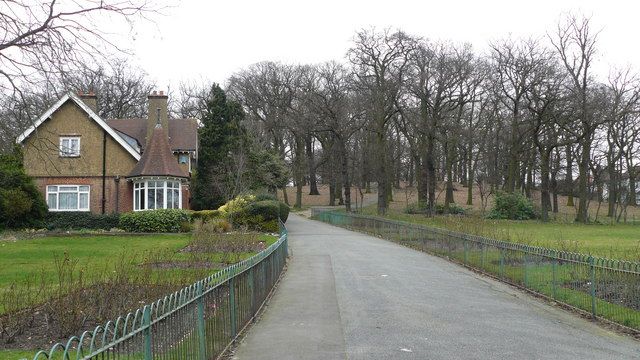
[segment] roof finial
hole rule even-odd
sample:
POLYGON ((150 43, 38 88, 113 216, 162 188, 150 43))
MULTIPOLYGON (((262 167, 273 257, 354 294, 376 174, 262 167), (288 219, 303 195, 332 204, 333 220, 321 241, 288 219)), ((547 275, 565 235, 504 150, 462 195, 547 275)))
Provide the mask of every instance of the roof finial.
POLYGON ((157 113, 157 119, 156 128, 160 128, 162 127, 161 122, 160 115, 161 109, 159 108, 156 109, 157 113))

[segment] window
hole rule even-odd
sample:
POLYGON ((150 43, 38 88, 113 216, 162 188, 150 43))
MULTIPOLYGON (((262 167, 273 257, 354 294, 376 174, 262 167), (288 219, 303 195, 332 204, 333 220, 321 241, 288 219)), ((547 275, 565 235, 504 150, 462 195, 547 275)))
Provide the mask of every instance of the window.
POLYGON ((178 158, 178 162, 181 164, 188 164, 189 160, 189 155, 187 154, 179 154, 178 158))
POLYGON ((86 185, 51 185, 47 187, 47 204, 50 211, 89 211, 89 206, 90 186, 86 185))
POLYGON ((158 209, 181 209, 181 200, 180 181, 151 180, 149 181, 141 181, 134 183, 134 192, 133 207, 135 211, 158 209))
POLYGON ((60 145, 59 152, 60 156, 65 157, 80 157, 80 137, 75 137, 60 137, 60 145))

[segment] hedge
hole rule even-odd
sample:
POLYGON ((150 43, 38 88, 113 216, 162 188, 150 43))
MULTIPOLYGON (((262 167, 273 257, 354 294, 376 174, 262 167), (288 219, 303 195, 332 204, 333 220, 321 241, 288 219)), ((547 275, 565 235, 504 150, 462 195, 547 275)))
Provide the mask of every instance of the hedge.
POLYGON ((120 215, 119 226, 123 230, 131 232, 180 232, 183 228, 182 224, 189 221, 189 214, 187 211, 178 209, 161 209, 153 210, 124 213, 120 215))
POLYGON ((100 230, 98 229, 109 230, 113 228, 117 228, 119 224, 119 214, 96 214, 88 212, 50 212, 45 215, 44 224, 48 230, 77 230, 81 229, 100 230))

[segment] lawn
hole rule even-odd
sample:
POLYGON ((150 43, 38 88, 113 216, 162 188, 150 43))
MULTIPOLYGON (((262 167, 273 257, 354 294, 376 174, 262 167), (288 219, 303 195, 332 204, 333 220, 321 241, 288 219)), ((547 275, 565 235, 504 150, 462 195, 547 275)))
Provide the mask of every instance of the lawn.
MULTIPOLYGON (((253 233, 216 234, 221 243, 203 243, 192 242, 191 234, 145 235, 133 236, 127 235, 55 236, 14 240, 0 240, 0 317, 5 310, 6 295, 11 293, 13 284, 24 289, 25 283, 34 279, 39 283, 44 279, 47 295, 54 293, 59 289, 58 280, 61 271, 56 268, 64 257, 77 264, 73 268, 74 277, 81 275, 86 279, 84 288, 90 289, 91 285, 104 280, 113 282, 120 273, 147 273, 142 276, 132 276, 129 280, 143 289, 146 285, 151 291, 138 298, 132 298, 132 306, 139 306, 138 300, 149 302, 215 272, 231 263, 247 258, 256 253, 257 249, 253 246, 257 243, 262 249, 277 241, 277 237, 272 235, 253 233), (231 245, 224 243, 225 239, 232 239, 231 245), (213 245, 208 248, 196 248, 204 245, 213 245), (144 285, 140 281, 149 283, 144 285)), ((31 358, 35 352, 27 349, 42 347, 26 345, 30 341, 20 338, 17 342, 22 346, 14 346, 0 343, 0 359, 8 359, 31 358)), ((33 303, 37 309, 45 298, 38 301, 19 301, 19 308, 29 308, 33 303)), ((23 298, 13 291, 13 298, 23 298)))
POLYGON ((85 268, 89 271, 101 271, 110 264, 116 264, 124 256, 165 249, 171 251, 175 251, 186 246, 190 238, 189 234, 179 234, 177 235, 114 236, 58 236, 9 241, 0 241, 0 290, 15 282, 23 282, 27 276, 43 272, 53 279, 56 275, 56 268, 55 257, 62 258, 66 252, 70 259, 78 260, 78 267, 85 268))
MULTIPOLYGON (((597 224, 585 224, 552 222, 546 223, 534 220, 526 221, 494 220, 484 219, 477 216, 438 216, 429 218, 423 215, 405 214, 401 210, 392 208, 387 215, 388 218, 415 223, 502 240, 589 254, 602 257, 640 261, 640 225, 624 224, 607 225, 597 224)), ((375 205, 363 208, 364 214, 374 215, 376 211, 375 205)))

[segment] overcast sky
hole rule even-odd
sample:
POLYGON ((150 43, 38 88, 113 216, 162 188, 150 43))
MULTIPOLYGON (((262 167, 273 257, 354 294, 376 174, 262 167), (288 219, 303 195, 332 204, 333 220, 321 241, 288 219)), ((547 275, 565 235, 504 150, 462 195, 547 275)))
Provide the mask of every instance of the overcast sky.
POLYGON ((571 11, 591 16, 594 27, 602 30, 599 36, 599 55, 596 69, 601 76, 606 76, 610 66, 631 66, 640 71, 640 29, 638 0, 543 0, 511 1, 491 0, 417 1, 397 0, 377 1, 325 0, 319 1, 287 0, 243 0, 209 1, 183 0, 163 12, 165 16, 157 17, 155 25, 137 26, 133 45, 136 63, 145 70, 161 89, 176 88, 180 81, 203 79, 212 80, 223 84, 231 74, 255 62, 271 60, 293 63, 316 63, 334 59, 343 60, 355 32, 363 28, 399 28, 409 33, 433 39, 445 39, 457 42, 470 42, 480 52, 485 51, 489 41, 506 37, 542 37, 556 26, 562 14, 571 11))

